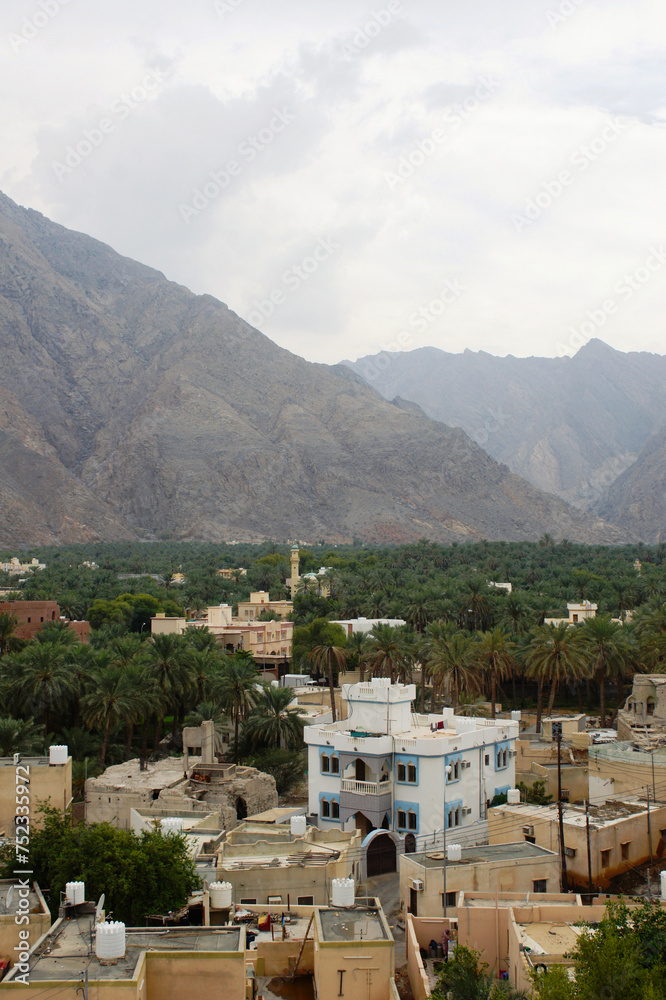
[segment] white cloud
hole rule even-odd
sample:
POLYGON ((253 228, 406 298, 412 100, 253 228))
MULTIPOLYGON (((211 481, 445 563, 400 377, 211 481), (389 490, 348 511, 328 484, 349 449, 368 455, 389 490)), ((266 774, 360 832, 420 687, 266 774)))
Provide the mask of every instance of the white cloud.
MULTIPOLYGON (((568 328, 579 326, 625 272, 637 267, 660 238, 662 189, 666 155, 663 102, 666 28, 657 0, 585 0, 559 22, 551 13, 574 8, 574 0, 472 0, 464 5, 423 0, 366 4, 254 0, 202 1, 186 9, 174 0, 119 1, 112 6, 95 0, 5 0, 0 22, 3 141, 0 147, 0 185, 7 194, 68 226, 83 230, 199 292, 211 292, 246 317, 284 285, 284 274, 308 257, 319 239, 341 245, 284 299, 260 327, 277 342, 313 360, 333 362, 380 349, 407 330, 411 347, 433 344, 449 350, 482 349, 501 354, 555 354, 568 328), (71 172, 57 171, 66 150, 90 137, 104 119, 112 125, 71 172), (421 311, 438 298, 447 282, 458 281, 466 289, 423 325, 421 311), (151 69, 164 77, 122 117, 119 109, 151 69), (586 149, 618 118, 627 125, 582 167, 586 149), (517 233, 514 219, 536 200, 537 215, 517 233), (58 11, 33 33, 29 26, 44 8, 58 11), (562 170, 572 178, 555 194, 562 170), (185 219, 182 206, 200 206, 185 219)), ((607 320, 599 335, 621 349, 664 350, 659 273, 607 320)))

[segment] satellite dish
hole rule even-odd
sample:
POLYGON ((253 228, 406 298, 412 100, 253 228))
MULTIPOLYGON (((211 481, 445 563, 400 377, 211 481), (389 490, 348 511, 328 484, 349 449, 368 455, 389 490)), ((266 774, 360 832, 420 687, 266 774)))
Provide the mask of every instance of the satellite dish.
POLYGON ((106 894, 102 893, 96 905, 95 918, 95 923, 99 923, 101 918, 101 914, 104 906, 105 900, 105 895, 106 894))
POLYGON ((13 898, 14 890, 14 885, 12 884, 9 888, 7 894, 5 904, 5 911, 8 912, 13 898))

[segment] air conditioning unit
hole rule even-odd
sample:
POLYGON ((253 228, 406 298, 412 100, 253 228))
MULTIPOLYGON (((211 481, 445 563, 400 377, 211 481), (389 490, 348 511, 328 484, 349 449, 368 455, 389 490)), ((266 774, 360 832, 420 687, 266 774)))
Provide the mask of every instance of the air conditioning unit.
POLYGON ((463 816, 472 814, 472 810, 470 807, 466 807, 462 809, 462 814, 463 816))
POLYGON ((564 851, 566 856, 572 858, 576 856, 576 849, 569 847, 565 847, 564 851))
POLYGON ((510 750, 509 753, 509 757, 513 758, 517 757, 518 753, 518 752, 514 750, 510 750))
POLYGON ((412 889, 416 891, 424 891, 424 882, 419 879, 410 879, 410 884, 412 889))
POLYGON ((523 834, 533 836, 534 834, 534 827, 531 825, 523 825, 522 830, 523 834))
POLYGON ((467 768, 471 767, 471 761, 464 760, 463 762, 462 760, 462 768, 467 768))

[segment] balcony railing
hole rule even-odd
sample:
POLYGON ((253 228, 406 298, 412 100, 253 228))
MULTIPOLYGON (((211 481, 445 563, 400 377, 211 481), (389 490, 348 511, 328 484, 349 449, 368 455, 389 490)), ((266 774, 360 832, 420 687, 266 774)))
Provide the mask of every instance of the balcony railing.
POLYGON ((377 783, 372 782, 360 781, 353 779, 342 779, 341 786, 342 791, 355 793, 365 795, 379 795, 390 791, 390 782, 388 781, 377 783))

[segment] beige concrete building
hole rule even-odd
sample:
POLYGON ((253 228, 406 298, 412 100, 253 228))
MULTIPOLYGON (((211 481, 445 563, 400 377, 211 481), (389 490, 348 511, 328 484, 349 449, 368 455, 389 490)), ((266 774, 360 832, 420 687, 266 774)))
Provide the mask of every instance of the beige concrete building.
MULTIPOLYGON (((650 808, 650 839, 648 835, 648 814, 646 801, 611 801, 601 805, 590 805, 589 810, 589 863, 593 885, 606 887, 613 877, 650 859, 650 846, 654 857, 661 857, 666 847, 666 804, 650 808)), ((490 809, 488 817, 489 844, 509 844, 521 839, 559 853, 558 813, 556 805, 542 806, 521 804, 498 806, 490 809)), ((588 886, 588 833, 585 808, 581 806, 567 805, 564 810, 564 837, 568 878, 571 884, 586 890, 588 886)))
POLYGON ((277 600, 271 601, 269 593, 264 591, 251 592, 248 602, 238 602, 238 619, 242 621, 255 621, 259 614, 267 612, 279 619, 286 619, 293 611, 293 602, 286 600, 277 600))
POLYGON ((15 556, 6 562, 0 562, 0 572, 12 575, 17 575, 30 574, 36 571, 41 571, 46 569, 46 564, 40 562, 34 557, 28 562, 23 563, 15 556))
POLYGON ((642 739, 639 743, 635 740, 596 745, 589 748, 589 777, 590 801, 601 802, 619 795, 633 795, 637 789, 649 789, 652 795, 652 800, 657 803, 666 802, 666 738, 661 745, 654 739, 647 744, 642 739))
POLYGON ((355 877, 360 870, 361 836, 360 831, 320 830, 311 826, 300 832, 303 823, 284 824, 260 822, 248 820, 224 836, 217 850, 217 880, 232 884, 234 902, 243 905, 269 905, 275 907, 287 907, 291 905, 327 905, 330 901, 332 879, 355 877))
POLYGON ((86 782, 86 817, 88 822, 108 822, 119 828, 128 829, 131 825, 131 810, 135 809, 143 815, 152 811, 174 815, 183 810, 204 813, 219 812, 222 828, 229 831, 249 815, 277 806, 278 798, 274 778, 254 768, 231 764, 191 763, 185 770, 183 758, 169 758, 143 766, 137 759, 107 768, 103 774, 86 782))
POLYGON ((0 759, 0 827, 7 838, 14 839, 16 819, 27 815, 31 827, 39 828, 43 823, 39 803, 46 803, 61 810, 67 809, 72 801, 72 760, 67 751, 67 747, 57 747, 50 750, 50 757, 27 757, 22 755, 0 759), (17 800, 17 787, 26 789, 17 800), (24 782, 27 777, 29 784, 18 785, 19 780, 24 782), (62 759, 62 763, 55 762, 62 759))
POLYGON ((218 569, 218 575, 224 579, 233 579, 237 577, 242 577, 247 575, 247 568, 237 567, 239 568, 224 568, 218 569))
MULTIPOLYGON (((184 997, 204 997, 208 1000, 246 1000, 245 927, 206 927, 148 928, 126 928, 124 954, 116 960, 99 959, 96 954, 97 938, 94 904, 81 904, 73 914, 59 918, 52 927, 33 947, 27 962, 30 1000, 48 1000, 55 995, 64 1000, 75 1000, 86 995, 104 1000, 180 1000, 184 997)), ((16 995, 22 970, 19 964, 0 984, 0 991, 16 995)))
POLYGON ((443 916, 446 895, 446 916, 456 916, 459 892, 475 891, 488 892, 494 890, 512 893, 559 892, 559 859, 557 853, 522 840, 516 843, 461 848, 459 860, 448 859, 444 867, 444 853, 440 850, 401 855, 399 860, 401 901, 405 912, 417 916, 438 918, 443 916))
MULTIPOLYGON (((250 653, 258 666, 276 672, 281 665, 287 665, 291 659, 294 623, 279 617, 272 621, 261 622, 250 619, 243 621, 232 618, 232 607, 227 604, 208 607, 206 617, 189 620, 179 617, 168 617, 162 613, 151 618, 151 634, 184 634, 187 628, 206 628, 218 638, 218 642, 231 654, 242 651, 250 653)), ((255 616, 261 605, 251 604, 255 616)), ((272 602, 273 605, 283 605, 291 602, 272 602)))
POLYGON ((544 619, 544 624, 549 624, 558 625, 564 623, 571 625, 577 624, 588 618, 596 617, 596 613, 598 608, 597 604, 587 601, 580 603, 567 603, 568 618, 548 618, 544 619))

